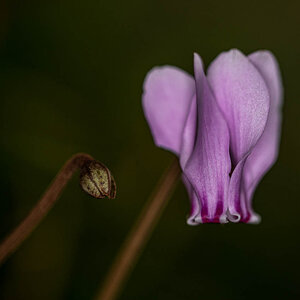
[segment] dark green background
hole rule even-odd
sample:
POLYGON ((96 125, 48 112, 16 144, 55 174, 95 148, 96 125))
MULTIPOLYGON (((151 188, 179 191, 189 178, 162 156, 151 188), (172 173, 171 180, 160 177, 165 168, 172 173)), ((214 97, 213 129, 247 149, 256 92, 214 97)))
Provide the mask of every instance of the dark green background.
POLYGON ((77 178, 71 181, 60 200, 38 229, 0 269, 0 299, 92 299, 118 249, 151 191, 172 158, 171 154, 155 147, 141 108, 142 84, 147 71, 155 65, 171 64, 192 72, 193 51, 200 53, 206 65, 220 52, 235 47, 247 53, 260 49, 269 49, 276 55, 282 69, 285 92, 283 132, 279 160, 257 189, 254 202, 256 211, 262 215, 262 223, 258 226, 238 224, 188 226, 185 219, 189 210, 189 201, 182 183, 178 186, 166 211, 121 296, 120 300, 211 299, 296 299, 299 294, 300 162, 299 116, 300 106, 299 61, 300 53, 299 30, 299 1, 201 1, 197 0, 115 1, 86 0, 82 1, 0 1, 0 118, 1 122, 0 233, 2 238, 23 218, 38 199, 65 160, 75 152, 87 152, 108 165, 115 177, 118 185, 117 200, 99 200, 90 198, 79 189, 77 178))

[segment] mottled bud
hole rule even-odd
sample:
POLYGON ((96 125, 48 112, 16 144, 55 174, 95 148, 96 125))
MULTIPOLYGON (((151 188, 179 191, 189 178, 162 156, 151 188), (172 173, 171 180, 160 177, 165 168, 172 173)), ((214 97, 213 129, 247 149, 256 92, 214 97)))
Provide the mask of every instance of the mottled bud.
POLYGON ((80 184, 83 190, 93 197, 98 198, 103 198, 107 197, 110 199, 114 199, 116 195, 116 184, 114 179, 110 171, 106 166, 99 162, 94 160, 89 161, 85 162, 81 170, 80 177, 80 184))

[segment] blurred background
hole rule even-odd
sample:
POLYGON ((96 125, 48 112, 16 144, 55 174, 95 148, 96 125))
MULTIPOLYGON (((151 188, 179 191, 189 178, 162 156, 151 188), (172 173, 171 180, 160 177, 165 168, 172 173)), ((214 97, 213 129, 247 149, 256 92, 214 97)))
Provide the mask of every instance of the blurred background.
POLYGON ((62 164, 75 152, 87 152, 108 166, 115 176, 118 186, 117 200, 92 199, 81 191, 75 175, 55 207, 34 233, 0 269, 0 299, 8 300, 17 299, 92 299, 127 233, 162 173, 173 158, 172 154, 155 147, 141 108, 142 84, 147 71, 154 66, 166 64, 175 65, 192 73, 193 51, 199 52, 207 66, 222 51, 235 47, 247 54, 259 49, 269 49, 276 55, 282 70, 285 92, 283 132, 279 160, 258 187, 254 201, 255 210, 262 215, 262 223, 258 226, 238 224, 219 225, 211 224, 191 227, 186 224, 186 217, 189 211, 189 200, 181 182, 178 186, 169 205, 121 296, 120 300, 213 299, 294 299, 300 296, 299 279, 300 140, 299 135, 300 90, 299 63, 300 52, 299 31, 299 1, 201 1, 197 0, 107 1, 92 0, 78 1, 33 1, 0 0, 0 124, 1 128, 0 167, 0 235, 1 239, 21 221, 37 201, 62 164))

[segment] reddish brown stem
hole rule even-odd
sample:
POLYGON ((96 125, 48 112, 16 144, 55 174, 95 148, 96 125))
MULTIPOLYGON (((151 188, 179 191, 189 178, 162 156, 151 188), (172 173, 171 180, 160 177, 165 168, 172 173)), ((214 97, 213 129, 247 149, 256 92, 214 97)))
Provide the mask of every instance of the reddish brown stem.
POLYGON ((159 183, 157 188, 144 207, 136 222, 128 236, 124 244, 116 258, 107 276, 101 289, 95 298, 97 300, 114 300, 119 294, 124 284, 137 261, 150 236, 162 213, 167 204, 172 192, 175 187, 180 174, 180 168, 177 159, 176 159, 164 175, 159 183))
POLYGON ((64 165, 58 173, 40 200, 23 221, 2 243, 0 246, 0 265, 12 254, 33 231, 47 214, 56 202, 58 199, 64 188, 74 173, 77 169, 82 167, 84 163, 93 159, 90 155, 82 153, 78 153, 71 157, 64 165))

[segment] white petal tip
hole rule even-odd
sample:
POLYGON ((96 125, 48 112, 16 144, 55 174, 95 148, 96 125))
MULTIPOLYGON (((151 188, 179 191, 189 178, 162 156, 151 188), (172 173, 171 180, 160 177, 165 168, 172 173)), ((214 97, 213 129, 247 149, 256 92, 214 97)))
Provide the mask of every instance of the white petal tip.
POLYGON ((227 211, 227 218, 230 222, 237 223, 241 220, 241 215, 239 213, 235 212, 231 212, 227 211))
POLYGON ((261 216, 255 213, 252 213, 252 214, 248 222, 246 223, 253 224, 259 224, 261 221, 261 216))

